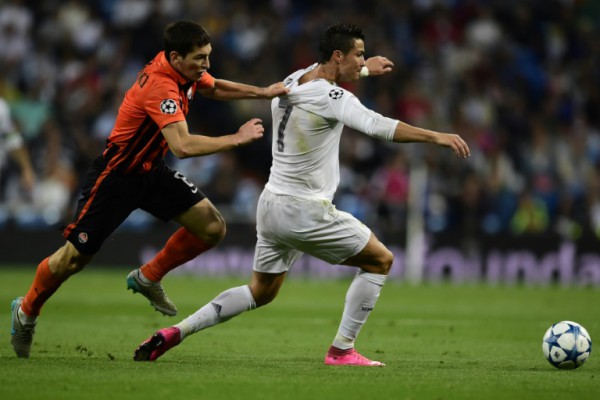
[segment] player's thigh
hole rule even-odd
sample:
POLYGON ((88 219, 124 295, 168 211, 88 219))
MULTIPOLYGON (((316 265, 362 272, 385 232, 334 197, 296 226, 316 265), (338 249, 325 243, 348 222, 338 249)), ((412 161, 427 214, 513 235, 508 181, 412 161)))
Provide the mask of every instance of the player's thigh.
POLYGON ((258 273, 273 274, 287 272, 300 257, 302 252, 281 242, 275 237, 265 232, 257 234, 257 242, 255 247, 253 263, 253 270, 258 273))
POLYGON ((323 199, 307 199, 275 194, 266 189, 259 200, 257 213, 258 251, 265 254, 262 258, 267 259, 272 256, 269 252, 283 251, 287 248, 306 253, 332 264, 338 264, 359 253, 366 245, 371 234, 371 230, 350 214, 342 211, 338 211, 330 201, 323 199))
POLYGON ((108 236, 128 217, 130 213, 138 207, 141 195, 144 191, 144 184, 134 176, 126 176, 117 171, 110 171, 106 169, 108 162, 99 156, 93 163, 86 175, 83 184, 81 196, 78 201, 77 210, 73 221, 63 230, 63 235, 81 254, 92 255, 98 251, 108 236))
POLYGON ((83 254, 77 250, 75 246, 70 242, 68 241, 49 257, 49 269, 54 275, 60 278, 65 278, 83 269, 85 265, 89 263, 94 256, 83 254))
POLYGON ((225 223, 223 217, 209 199, 190 181, 180 173, 162 164, 148 178, 149 187, 148 194, 144 199, 141 208, 163 221, 174 220, 201 239, 211 243, 215 243, 222 239, 225 233, 225 223))
POLYGON ((372 234, 369 228, 349 213, 336 210, 332 204, 331 206, 324 206, 325 208, 330 207, 331 209, 325 213, 323 218, 319 217, 313 220, 313 224, 311 229, 300 232, 294 239, 295 247, 303 252, 311 255, 334 265, 341 264, 346 260, 358 254, 367 246, 372 234))

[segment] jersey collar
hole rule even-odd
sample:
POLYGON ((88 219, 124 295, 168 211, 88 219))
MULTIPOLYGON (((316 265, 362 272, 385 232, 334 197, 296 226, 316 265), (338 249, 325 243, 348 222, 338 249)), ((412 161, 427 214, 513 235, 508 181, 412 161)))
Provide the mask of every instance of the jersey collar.
POLYGON ((176 81, 180 85, 184 85, 190 82, 184 78, 169 62, 166 57, 165 51, 161 51, 156 57, 158 61, 166 73, 176 81))

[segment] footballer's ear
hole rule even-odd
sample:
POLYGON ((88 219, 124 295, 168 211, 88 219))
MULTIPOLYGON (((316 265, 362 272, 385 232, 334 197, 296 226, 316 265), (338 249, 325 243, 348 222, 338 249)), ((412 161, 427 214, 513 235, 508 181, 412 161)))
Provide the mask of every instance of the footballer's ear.
POLYGON ((183 57, 177 52, 176 51, 172 51, 168 54, 168 58, 170 62, 170 63, 175 65, 180 63, 183 57))
POLYGON ((342 51, 338 50, 334 50, 332 55, 332 59, 336 62, 341 62, 343 55, 342 51))

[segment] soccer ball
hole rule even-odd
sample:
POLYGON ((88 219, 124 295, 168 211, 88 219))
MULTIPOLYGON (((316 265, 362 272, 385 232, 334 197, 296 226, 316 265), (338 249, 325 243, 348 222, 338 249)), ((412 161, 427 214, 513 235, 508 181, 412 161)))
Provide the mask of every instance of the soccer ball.
POLYGON ((560 369, 574 369, 580 367, 588 358, 592 349, 592 344, 590 336, 585 328, 576 322, 568 321, 562 321, 554 324, 547 330, 543 338, 542 349, 545 356, 551 365, 560 369))

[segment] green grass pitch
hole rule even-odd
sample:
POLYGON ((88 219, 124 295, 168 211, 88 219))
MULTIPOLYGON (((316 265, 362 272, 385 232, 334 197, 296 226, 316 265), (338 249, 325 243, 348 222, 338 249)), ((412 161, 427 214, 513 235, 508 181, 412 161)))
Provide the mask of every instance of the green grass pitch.
POLYGON ((385 368, 329 367, 323 365, 324 354, 336 333, 348 280, 308 281, 290 276, 273 304, 192 336, 154 363, 138 363, 131 360, 134 348, 157 329, 177 323, 226 288, 243 284, 248 277, 215 279, 175 275, 165 278, 164 287, 179 307, 179 316, 169 319, 152 310, 144 298, 125 290, 126 268, 101 269, 90 265, 86 270, 71 278, 47 304, 39 321, 30 359, 17 359, 10 345, 10 300, 25 293, 33 276, 34 268, 0 267, 0 399, 79 399, 368 399, 597 399, 600 394, 600 355, 593 351, 589 360, 579 369, 568 371, 555 369, 544 359, 541 349, 542 335, 552 323, 565 319, 577 321, 587 328, 593 340, 600 340, 600 293, 597 288, 519 287, 444 284, 413 286, 390 281, 384 289, 377 305, 357 342, 357 349, 367 356, 388 363, 385 368))

